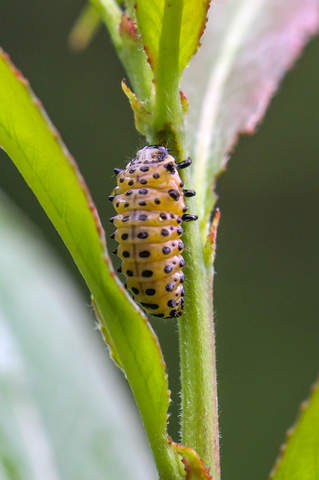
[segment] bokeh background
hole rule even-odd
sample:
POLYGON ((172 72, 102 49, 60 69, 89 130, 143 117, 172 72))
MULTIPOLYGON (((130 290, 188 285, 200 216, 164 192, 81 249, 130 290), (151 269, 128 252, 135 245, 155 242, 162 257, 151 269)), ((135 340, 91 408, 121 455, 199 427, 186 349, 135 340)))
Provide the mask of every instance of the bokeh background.
MULTIPOLYGON (((277 455, 286 430, 294 422, 300 402, 308 395, 309 386, 316 378, 319 366, 319 187, 319 38, 311 41, 293 69, 288 73, 255 136, 241 138, 225 174, 219 179, 217 189, 221 214, 216 262, 215 297, 221 438, 222 480, 243 478, 247 480, 266 479, 277 455)), ((77 55, 68 49, 67 38, 73 23, 84 4, 83 0, 31 0, 2 0, 0 7, 0 44, 27 78, 77 161, 93 196, 107 234, 114 230, 107 220, 112 214, 112 206, 106 200, 115 183, 113 168, 123 166, 143 143, 133 127, 133 116, 119 83, 125 75, 105 30, 101 30, 86 52, 77 55)), ((4 152, 0 151, 0 186, 38 227, 69 269, 83 293, 83 303, 89 304, 89 293, 67 250, 22 178, 4 152)), ((178 441, 178 409, 179 401, 178 346, 175 322, 156 322, 152 323, 160 338, 169 373, 173 400, 169 433, 178 441)), ((111 251, 116 245, 110 240, 111 251)))

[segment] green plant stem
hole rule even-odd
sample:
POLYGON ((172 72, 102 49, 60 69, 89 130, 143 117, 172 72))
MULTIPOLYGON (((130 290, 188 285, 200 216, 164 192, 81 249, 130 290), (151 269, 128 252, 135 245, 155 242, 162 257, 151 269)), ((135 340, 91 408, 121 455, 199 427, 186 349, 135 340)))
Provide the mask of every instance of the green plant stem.
POLYGON ((147 61, 146 55, 141 41, 137 36, 135 40, 125 35, 121 35, 120 30, 120 25, 123 13, 115 0, 90 0, 99 12, 107 28, 118 55, 127 73, 133 89, 139 100, 144 101, 149 99, 151 95, 153 74, 147 61))
MULTIPOLYGON (((212 272, 206 272, 202 244, 198 222, 193 222, 185 226, 187 248, 183 251, 187 266, 186 275, 187 280, 186 287, 186 299, 185 312, 179 322, 180 357, 181 369, 182 399, 182 443, 194 449, 202 459, 205 466, 210 468, 210 473, 214 480, 220 480, 218 413, 216 367, 215 344, 215 337, 213 321, 212 286, 212 272)), ((185 184, 189 187, 191 180, 190 172, 184 171, 185 184)), ((189 204, 191 213, 195 212, 195 203, 193 199, 189 204)))
POLYGON ((171 124, 179 127, 183 120, 179 91, 180 76, 179 67, 180 34, 184 0, 165 0, 163 19, 163 24, 160 41, 158 61, 155 73, 156 87, 156 101, 155 130, 160 131, 167 125, 171 124))

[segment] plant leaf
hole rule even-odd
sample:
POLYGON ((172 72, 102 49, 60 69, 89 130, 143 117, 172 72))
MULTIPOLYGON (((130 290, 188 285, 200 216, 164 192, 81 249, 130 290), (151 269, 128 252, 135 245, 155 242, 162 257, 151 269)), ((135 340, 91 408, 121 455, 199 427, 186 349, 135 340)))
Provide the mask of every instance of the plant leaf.
POLYGON ((290 68, 310 36, 317 31, 319 23, 319 9, 318 0, 283 0, 279 2, 274 0, 223 0, 210 9, 210 16, 202 43, 202 47, 186 71, 182 83, 182 87, 189 99, 188 146, 194 161, 194 187, 197 192, 196 201, 200 219, 203 244, 206 238, 208 221, 215 199, 212 190, 215 179, 224 169, 227 159, 227 154, 234 145, 240 133, 253 133, 256 126, 261 120, 267 106, 285 72, 290 68))
POLYGON ((318 382, 313 386, 311 398, 302 404, 300 410, 300 417, 293 428, 287 432, 287 444, 282 446, 280 455, 270 476, 271 480, 318 480, 319 436, 319 386, 318 382))
POLYGON ((71 280, 50 250, 46 248, 40 235, 31 229, 29 224, 8 202, 4 196, 0 194, 0 479, 33 480, 103 480, 108 477, 115 480, 156 478, 150 453, 133 405, 125 396, 125 391, 113 369, 93 328, 92 317, 71 280))
POLYGON ((12 159, 33 191, 67 246, 90 289, 106 326, 115 345, 141 414, 159 471, 168 478, 174 474, 177 467, 174 462, 175 456, 168 445, 166 427, 169 396, 165 366, 157 338, 148 323, 146 317, 129 296, 117 278, 105 249, 104 233, 98 218, 97 212, 75 163, 57 133, 49 123, 44 112, 39 107, 39 103, 32 95, 27 82, 8 60, 5 55, 0 55, 0 144, 12 159))
MULTIPOLYGON (((176 45, 178 50, 178 69, 180 74, 182 72, 198 49, 200 39, 205 27, 207 11, 209 7, 210 0, 171 0, 167 1, 163 0, 137 0, 136 5, 136 11, 139 29, 142 35, 143 42, 148 55, 149 61, 156 75, 161 45, 164 40, 162 35, 164 29, 168 44, 172 47, 166 51, 166 56, 170 55, 173 45, 175 35, 177 35, 176 45), (165 26, 166 16, 166 11, 170 9, 175 9, 182 12, 180 20, 174 12, 172 23, 167 31, 165 26)), ((167 72, 168 77, 171 72, 167 72)))

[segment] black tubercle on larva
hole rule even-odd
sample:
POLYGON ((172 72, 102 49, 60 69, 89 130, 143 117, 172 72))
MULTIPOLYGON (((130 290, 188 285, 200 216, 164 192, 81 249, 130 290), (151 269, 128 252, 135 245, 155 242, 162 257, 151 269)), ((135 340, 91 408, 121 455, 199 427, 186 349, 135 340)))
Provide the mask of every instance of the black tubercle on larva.
POLYGON ((196 195, 196 192, 193 190, 189 190, 183 189, 182 191, 184 196, 187 197, 192 197, 196 195))
POLYGON ((115 197, 115 195, 110 195, 108 198, 109 201, 113 202, 113 201, 115 197))
POLYGON ((109 219, 109 223, 113 223, 115 218, 117 217, 115 215, 114 217, 112 217, 109 219))
POLYGON ((117 175, 121 172, 122 172, 122 169, 118 168, 114 168, 114 172, 116 176, 117 175))
POLYGON ((194 221, 198 220, 198 216, 189 214, 185 214, 182 216, 182 220, 186 222, 193 221, 194 221))
POLYGON ((190 166, 192 162, 191 158, 189 157, 188 159, 177 164, 176 163, 176 168, 178 169, 182 169, 186 168, 190 166))
POLYGON ((116 255, 118 251, 118 248, 115 249, 115 251, 114 249, 112 253, 116 255))

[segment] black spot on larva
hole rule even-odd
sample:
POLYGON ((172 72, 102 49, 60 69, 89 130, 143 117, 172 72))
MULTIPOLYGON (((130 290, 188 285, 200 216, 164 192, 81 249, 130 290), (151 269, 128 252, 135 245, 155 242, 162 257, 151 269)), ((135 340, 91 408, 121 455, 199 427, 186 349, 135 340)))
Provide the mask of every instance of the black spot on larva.
POLYGON ((123 240, 127 240, 129 235, 125 233, 121 235, 121 239, 123 240))
POLYGON ((141 215, 137 218, 142 221, 148 220, 146 219, 148 218, 147 215, 141 215))
POLYGON ((125 177, 121 177, 120 179, 120 183, 123 183, 125 179, 125 177))
POLYGON ((184 229, 183 228, 179 226, 177 229, 177 231, 178 235, 182 235, 184 233, 184 229))
POLYGON ((176 201, 178 201, 180 197, 180 194, 178 190, 174 189, 170 189, 168 192, 169 196, 175 200, 176 201))
POLYGON ((126 215, 128 216, 126 216, 122 218, 122 222, 127 222, 129 220, 130 216, 126 215))
POLYGON ((132 277, 133 277, 134 274, 133 273, 131 270, 127 270, 126 272, 127 276, 132 277))
MULTIPOLYGON (((182 312, 178 312, 176 315, 176 317, 180 317, 182 314, 182 312)), ((180 307, 183 309, 183 306, 180 307)))
POLYGON ((182 223, 183 220, 182 219, 179 215, 177 218, 177 222, 178 224, 182 223))
POLYGON ((175 301, 176 300, 172 299, 168 301, 167 304, 168 307, 173 308, 175 305, 175 301))
POLYGON ((139 294, 139 290, 137 288, 133 287, 131 288, 133 289, 131 289, 135 295, 138 295, 139 294))
POLYGON ((140 182, 140 184, 144 185, 147 184, 147 180, 145 179, 141 179, 140 182))
POLYGON ((160 318, 164 318, 164 314, 153 314, 154 317, 160 318))
POLYGON ((143 251, 139 253, 139 257, 144 258, 148 258, 150 256, 150 252, 148 251, 143 251))
POLYGON ((170 216, 173 220, 175 217, 176 216, 172 213, 170 213, 170 216))
POLYGON ((144 201, 140 201, 139 204, 141 206, 146 206, 146 202, 144 201))
POLYGON ((122 267, 120 266, 117 270, 117 272, 121 273, 122 271, 122 267))
POLYGON ((183 209, 183 213, 185 213, 188 209, 188 208, 186 205, 183 209))
POLYGON ((170 316, 172 317, 176 317, 177 315, 177 310, 173 310, 170 312, 170 316))
POLYGON ((158 173, 154 173, 153 176, 154 179, 158 179, 160 176, 158 173))
POLYGON ((142 277, 147 278, 149 278, 153 275, 153 271, 149 270, 146 270, 142 271, 142 277))
POLYGON ((124 206, 124 208, 128 208, 129 207, 129 203, 125 203, 124 206))
POLYGON ((166 220, 167 220, 167 215, 165 213, 161 213, 160 216, 161 219, 166 220))
POLYGON ((162 250, 163 254, 167 255, 168 254, 172 251, 171 250, 169 247, 165 246, 162 250))
POLYGON ((170 265, 166 265, 164 268, 164 273, 169 274, 167 273, 171 273, 172 269, 172 266, 170 265))
POLYGON ((182 187, 184 186, 184 182, 182 180, 179 186, 182 187))
POLYGON ((174 282, 177 282, 177 278, 174 278, 174 282))
POLYGON ((179 241, 178 244, 178 250, 181 251, 183 250, 185 246, 183 242, 181 241, 179 241))
POLYGON ((127 288, 127 283, 126 284, 125 282, 124 287, 127 291, 128 286, 127 288))
POLYGON ((156 291, 155 289, 148 289, 145 291, 146 295, 151 296, 155 295, 156 291))
POLYGON ((131 174, 133 174, 135 171, 135 169, 130 169, 129 172, 131 174))
POLYGON ((116 204, 116 208, 118 208, 120 204, 120 202, 117 202, 116 204))
POLYGON ((175 247, 175 242, 172 242, 172 246, 175 247))
POLYGON ((183 273, 180 278, 180 282, 181 284, 184 283, 185 279, 185 277, 183 273))
POLYGON ((174 284, 170 283, 168 284, 167 284, 165 288, 167 292, 169 292, 173 291, 174 288, 174 284))
POLYGON ((170 172, 173 173, 175 173, 175 167, 174 162, 170 161, 172 162, 169 162, 163 166, 170 172))
POLYGON ((164 236, 168 236, 169 235, 169 231, 166 229, 162 229, 161 231, 161 235, 164 236))
POLYGON ((171 226, 169 227, 172 232, 174 229, 174 228, 175 227, 171 226))
POLYGON ((125 195, 128 196, 130 196, 133 192, 133 190, 128 190, 125 195))
POLYGON ((172 265, 176 265, 176 261, 171 262, 174 264, 172 265))
POLYGON ((132 186, 134 183, 133 179, 132 181, 131 179, 128 183, 129 186, 132 186))
POLYGON ((184 267, 186 262, 185 261, 183 258, 181 258, 179 264, 179 265, 182 269, 184 267))
POLYGON ((142 232, 140 233, 136 236, 140 239, 144 239, 148 238, 148 233, 146 232, 142 232))
POLYGON ((155 197, 154 203, 155 201, 155 204, 159 205, 161 203, 160 199, 156 198, 155 197))
POLYGON ((139 192, 139 194, 144 195, 145 195, 149 192, 148 191, 147 189, 140 189, 139 192))
POLYGON ((181 296, 182 298, 185 294, 185 292, 183 288, 181 290, 181 296))
POLYGON ((155 310, 159 308, 159 305, 157 304, 153 304, 141 302, 141 305, 148 309, 150 309, 155 310))
POLYGON ((148 172, 149 171, 149 167, 145 166, 142 166, 140 169, 141 172, 148 172))
POLYGON ((130 257, 130 253, 127 251, 123 251, 122 253, 123 257, 128 258, 130 257))

